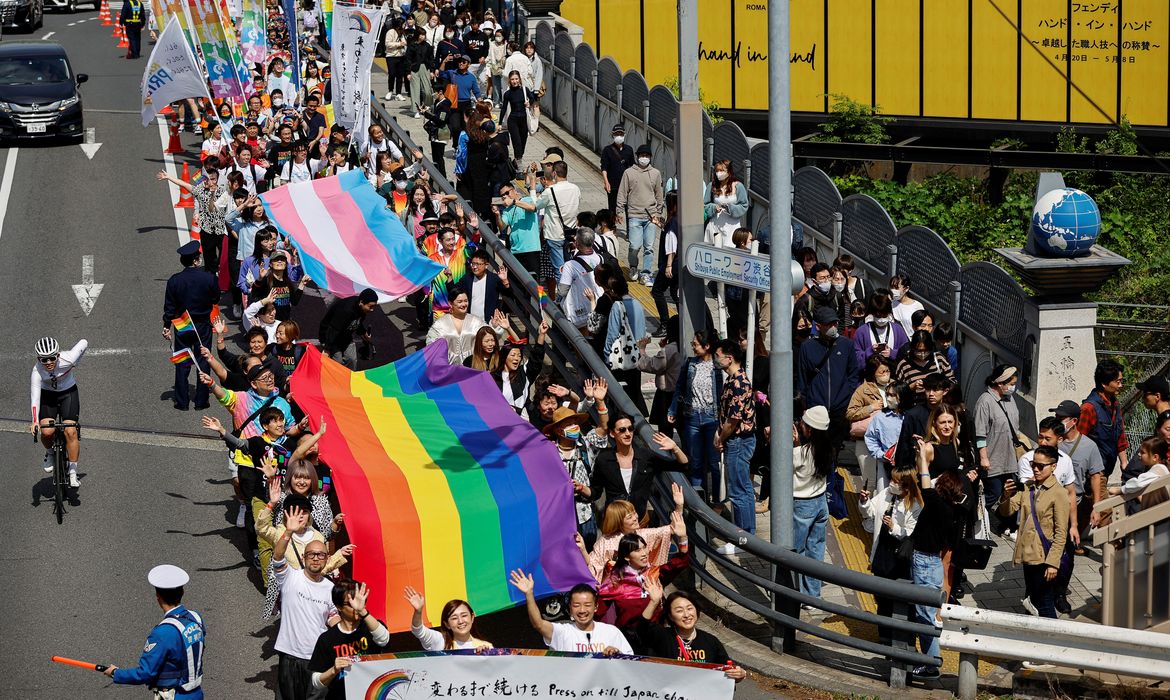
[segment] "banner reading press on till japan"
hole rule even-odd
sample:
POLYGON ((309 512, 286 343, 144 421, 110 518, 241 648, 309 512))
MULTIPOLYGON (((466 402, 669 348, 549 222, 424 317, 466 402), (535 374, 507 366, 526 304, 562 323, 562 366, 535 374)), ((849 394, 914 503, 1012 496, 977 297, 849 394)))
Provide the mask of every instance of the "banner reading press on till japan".
POLYGON ((413 653, 362 658, 349 669, 345 678, 347 700, 418 700, 440 698, 531 698, 536 700, 574 698, 608 698, 622 700, 732 700, 735 684, 717 667, 656 659, 634 660, 528 650, 494 649, 485 654, 463 653, 413 653))

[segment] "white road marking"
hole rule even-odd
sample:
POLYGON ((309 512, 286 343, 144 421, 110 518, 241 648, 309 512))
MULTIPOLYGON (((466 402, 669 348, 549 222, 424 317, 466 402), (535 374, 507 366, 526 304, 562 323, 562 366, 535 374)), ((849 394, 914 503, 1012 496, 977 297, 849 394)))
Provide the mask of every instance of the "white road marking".
POLYGON ((18 148, 11 148, 8 152, 5 162, 3 176, 2 180, 0 180, 0 235, 2 235, 3 229, 4 218, 8 210, 8 205, 15 173, 15 165, 17 158, 18 148))
MULTIPOLYGON (((173 156, 165 153, 169 140, 169 131, 166 117, 161 115, 157 118, 163 155, 165 172, 172 177, 179 178, 173 156)), ((186 213, 181 209, 173 209, 175 224, 177 229, 178 241, 180 246, 191 240, 186 213)), ((180 192, 180 187, 168 181, 168 189, 171 205, 178 199, 180 192)), ((4 193, 0 192, 0 198, 4 193)))
POLYGON ((86 316, 90 315, 105 284, 94 282, 94 270, 93 255, 82 255, 82 284, 71 286, 81 307, 86 316))
MULTIPOLYGON (((162 433, 123 430, 108 428, 85 427, 83 420, 83 439, 159 447, 191 449, 205 451, 225 452, 222 441, 162 433)), ((29 422, 15 419, 0 419, 0 433, 15 433, 27 435, 29 431, 29 422)))
POLYGON ((48 39, 56 33, 55 31, 50 31, 43 36, 42 35, 41 40, 46 40, 48 39))
POLYGON ((68 23, 66 26, 70 27, 75 26, 79 23, 75 21, 75 22, 68 23))
POLYGON ((100 148, 102 144, 96 142, 96 131, 94 127, 87 127, 83 142, 80 146, 90 161, 100 148))

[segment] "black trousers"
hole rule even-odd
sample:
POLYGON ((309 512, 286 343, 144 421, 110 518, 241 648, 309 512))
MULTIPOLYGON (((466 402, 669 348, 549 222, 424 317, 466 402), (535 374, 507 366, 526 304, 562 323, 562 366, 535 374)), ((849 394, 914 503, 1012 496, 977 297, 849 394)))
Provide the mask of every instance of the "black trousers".
POLYGON ((227 253, 228 257, 229 287, 233 304, 238 305, 242 304, 242 292, 236 284, 239 277, 241 262, 237 259, 238 251, 238 239, 229 235, 228 240, 227 253))
POLYGON ((403 56, 397 57, 386 57, 387 67, 388 92, 396 94, 403 94, 405 86, 405 61, 403 56))
POLYGON ((459 136, 464 129, 464 121, 463 114, 457 109, 452 109, 449 114, 448 119, 448 125, 450 130, 452 142, 452 148, 457 148, 459 136))
POLYGON ((528 137, 527 114, 523 114, 517 115, 512 113, 507 120, 507 127, 514 160, 518 162, 522 161, 525 151, 528 137))
POLYGON ((656 310, 660 322, 664 327, 670 316, 666 295, 668 290, 677 308, 678 300, 678 275, 668 278, 664 271, 659 270, 651 290, 651 295, 654 301, 656 310))
POLYGON ((644 416, 648 416, 649 414, 641 388, 642 376, 641 371, 637 369, 627 370, 614 369, 612 372, 614 376, 625 389, 628 395, 640 413, 644 416))
MULTIPOLYGON (((257 535, 252 508, 252 499, 256 498, 264 502, 268 502, 268 495, 265 490, 263 473, 255 467, 238 466, 237 472, 239 483, 240 491, 245 507, 245 529, 249 549, 255 549, 257 545, 257 535)), ((251 564, 251 556, 246 558, 251 564)))
POLYGON ((140 58, 142 25, 134 25, 126 24, 124 27, 129 47, 128 50, 128 56, 135 58, 140 58))
MULTIPOLYGON (((200 351, 200 343, 204 347, 212 347, 212 335, 210 322, 193 322, 199 338, 198 343, 190 332, 182 333, 175 336, 174 343, 176 349, 189 348, 194 355, 198 369, 206 374, 210 372, 207 360, 202 357, 200 351)), ((186 409, 190 402, 189 378, 191 370, 191 364, 175 365, 175 377, 173 402, 178 408, 186 409)), ((196 386, 194 402, 197 406, 205 406, 209 404, 209 387, 201 383, 196 375, 196 386)))
POLYGON ((445 163, 445 156, 446 142, 439 140, 431 140, 431 158, 432 162, 438 171, 446 178, 447 174, 445 163))
POLYGON ((206 232, 202 232, 200 241, 204 264, 204 269, 214 275, 218 280, 220 265, 220 257, 223 245, 224 236, 220 235, 213 235, 206 232))
POLYGON ((277 700, 308 700, 312 686, 308 659, 302 659, 278 651, 278 684, 275 696, 277 700))

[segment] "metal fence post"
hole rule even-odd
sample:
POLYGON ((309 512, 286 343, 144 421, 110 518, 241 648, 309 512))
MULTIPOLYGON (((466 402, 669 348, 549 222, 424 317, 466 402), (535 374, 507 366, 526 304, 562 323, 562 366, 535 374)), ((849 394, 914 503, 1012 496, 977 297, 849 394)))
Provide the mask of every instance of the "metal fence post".
POLYGON ((978 692, 978 656, 972 653, 963 653, 959 657, 959 668, 957 696, 960 700, 975 700, 978 692))
POLYGON ((579 138, 578 129, 578 122, 576 92, 575 88, 576 78, 576 58, 574 54, 570 59, 568 82, 570 86, 570 106, 571 132, 574 136, 579 138))
MULTIPOLYGON (((898 661, 891 660, 889 674, 889 686, 894 689, 904 689, 906 685, 906 666, 898 661)), ((894 599, 891 611, 891 618, 907 622, 913 615, 911 608, 907 603, 894 599)), ((908 642, 906 634, 897 630, 889 629, 890 643, 894 649, 910 649, 913 641, 908 642)))
MULTIPOLYGON (((953 280, 949 282, 949 287, 951 298, 949 320, 956 335, 957 336, 959 328, 960 309, 961 299, 962 285, 959 280, 953 280)), ((957 337, 955 342, 957 345, 957 337)))
POLYGON ((742 180, 745 187, 750 193, 751 187, 751 182, 752 162, 750 158, 747 158, 742 161, 743 172, 744 174, 742 180))
POLYGON ((840 251, 842 238, 843 222, 843 214, 838 210, 833 212, 832 237, 832 253, 834 261, 840 255, 840 251))
POLYGON ((601 150, 601 134, 599 122, 600 120, 600 102, 598 94, 598 71, 595 69, 591 71, 591 90, 593 105, 592 113, 593 129, 593 148, 596 150, 601 150))
MULTIPOLYGON (((772 625, 770 645, 773 651, 780 654, 793 652, 795 645, 795 628, 775 622, 772 625)), ((793 618, 799 618, 800 612, 800 607, 798 603, 790 598, 774 593, 772 595, 773 610, 793 618)), ((791 570, 778 564, 773 566, 773 582, 792 590, 797 589, 791 570)))
POLYGON ((714 141, 713 137, 708 137, 705 144, 706 158, 706 169, 711 169, 714 165, 714 141))
POLYGON ((616 100, 617 110, 617 119, 618 123, 624 123, 626 120, 624 116, 625 112, 624 109, 623 94, 624 88, 623 83, 619 75, 619 80, 617 84, 616 100))
POLYGON ((554 34, 554 40, 549 47, 550 52, 548 69, 550 78, 547 82, 547 87, 551 102, 551 111, 553 115, 553 121, 556 121, 557 98, 556 61, 556 43, 554 34))
POLYGON ((642 113, 641 117, 643 130, 646 135, 646 143, 651 143, 650 134, 649 116, 650 104, 648 99, 647 99, 642 101, 642 113))
POLYGON ((886 249, 889 256, 889 266, 887 274, 887 278, 892 277, 897 274, 897 269, 898 247, 894 244, 888 244, 886 249))

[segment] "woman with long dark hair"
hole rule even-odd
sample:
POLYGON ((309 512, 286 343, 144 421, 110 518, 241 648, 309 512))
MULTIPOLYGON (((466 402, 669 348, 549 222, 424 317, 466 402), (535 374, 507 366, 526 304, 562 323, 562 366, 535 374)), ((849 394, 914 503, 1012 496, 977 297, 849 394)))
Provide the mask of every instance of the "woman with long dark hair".
MULTIPOLYGON (((793 495, 794 547, 796 553, 823 562, 829 514, 827 499, 827 480, 833 469, 834 451, 829 430, 829 414, 825 406, 815 406, 807 409, 793 430, 794 453, 793 457, 794 477, 793 495)), ((800 592, 820 598, 822 581, 802 575, 799 579, 800 592)))
POLYGON ((489 326, 484 326, 477 331, 475 336, 472 353, 463 360, 463 366, 482 371, 494 372, 498 370, 500 364, 499 341, 494 330, 489 326))
POLYGON ((404 596, 414 611, 412 618, 411 631, 426 651, 437 651, 465 649, 491 649, 493 644, 478 638, 475 626, 475 615, 469 603, 460 599, 449 600, 444 606, 440 615, 440 627, 438 631, 424 626, 422 612, 425 606, 425 597, 411 586, 407 586, 404 591, 404 596))

